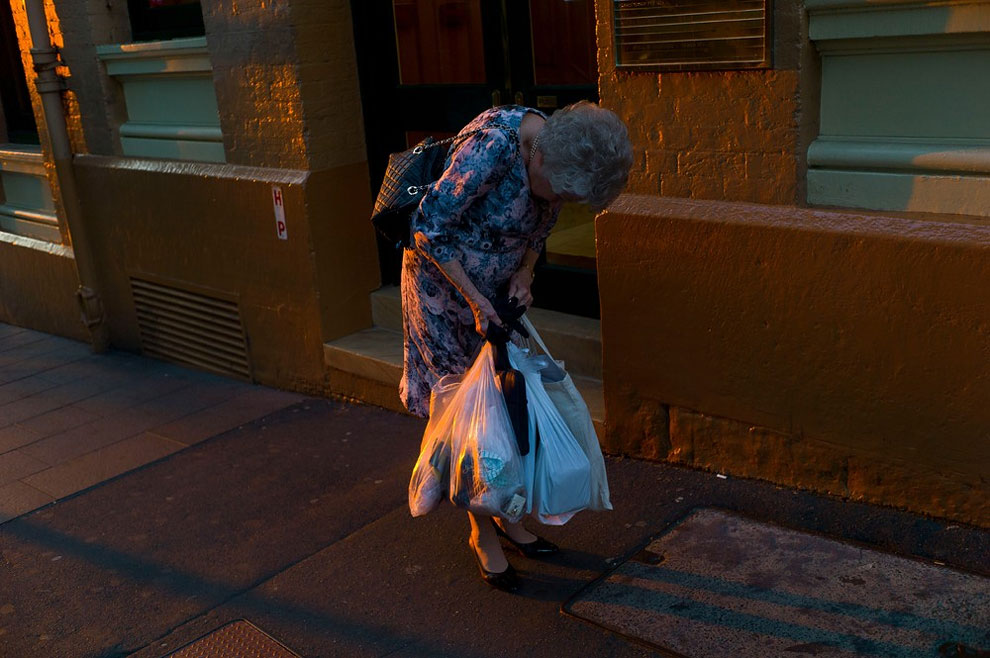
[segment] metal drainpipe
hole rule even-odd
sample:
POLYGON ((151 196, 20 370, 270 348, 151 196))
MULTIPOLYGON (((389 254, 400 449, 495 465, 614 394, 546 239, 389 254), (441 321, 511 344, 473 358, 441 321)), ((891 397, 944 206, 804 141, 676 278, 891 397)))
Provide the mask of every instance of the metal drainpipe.
POLYGON ((44 121, 50 140, 58 183, 57 192, 60 196, 71 241, 80 284, 76 294, 82 313, 82 320, 90 332, 91 345, 94 352, 104 352, 109 346, 109 336, 104 308, 96 287, 97 273, 79 202, 72 163, 72 154, 62 102, 62 81, 55 70, 59 62, 58 54, 51 44, 43 0, 26 0, 25 5, 32 45, 31 53, 37 75, 36 85, 42 101, 44 121))

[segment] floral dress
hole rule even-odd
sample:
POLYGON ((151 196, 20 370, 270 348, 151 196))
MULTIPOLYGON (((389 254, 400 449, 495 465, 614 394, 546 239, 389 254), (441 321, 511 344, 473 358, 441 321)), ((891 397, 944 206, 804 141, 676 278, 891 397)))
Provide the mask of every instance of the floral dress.
POLYGON ((457 259, 479 292, 490 300, 517 270, 527 249, 540 252, 558 214, 549 203, 531 196, 526 165, 520 152, 518 130, 526 112, 542 113, 519 106, 506 106, 487 110, 462 129, 462 133, 484 127, 480 133, 455 141, 447 158, 444 173, 425 196, 411 220, 412 246, 404 251, 401 276, 404 347, 404 370, 400 386, 400 398, 410 412, 422 417, 428 416, 431 388, 443 375, 465 372, 482 339, 475 331, 473 313, 462 295, 436 265, 457 259))

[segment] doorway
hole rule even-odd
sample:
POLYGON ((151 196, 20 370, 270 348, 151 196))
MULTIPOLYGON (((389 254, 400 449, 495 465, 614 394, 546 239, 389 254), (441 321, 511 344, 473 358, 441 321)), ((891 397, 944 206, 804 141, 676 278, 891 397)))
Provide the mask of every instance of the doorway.
MULTIPOLYGON (((582 99, 597 101, 597 51, 595 37, 594 0, 351 0, 372 188, 375 195, 382 179, 389 154, 415 144, 427 134, 439 138, 455 134, 485 108, 504 104, 519 104, 537 108, 546 113, 582 99)), ((582 206, 571 204, 565 206, 537 266, 533 289, 536 306, 588 317, 599 317, 599 308, 594 243, 593 213, 582 206)), ((400 254, 383 239, 378 246, 384 284, 398 284, 400 254)))

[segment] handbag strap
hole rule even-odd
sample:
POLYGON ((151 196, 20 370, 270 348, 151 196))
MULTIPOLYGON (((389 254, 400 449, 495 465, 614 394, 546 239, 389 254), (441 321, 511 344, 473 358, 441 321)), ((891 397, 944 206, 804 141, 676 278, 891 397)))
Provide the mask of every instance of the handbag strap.
POLYGON ((553 358, 541 336, 532 323, 527 314, 524 314, 520 319, 520 321, 530 334, 530 339, 535 341, 546 355, 553 360, 553 358))
POLYGON ((417 145, 413 150, 417 155, 427 149, 450 144, 457 140, 464 139, 482 132, 491 128, 499 128, 508 132, 513 136, 513 140, 517 142, 518 138, 516 131, 509 126, 499 121, 492 121, 472 130, 439 140, 431 142, 425 145, 417 145))
MULTIPOLYGON (((491 128, 499 128, 509 132, 512 136, 514 142, 518 145, 518 135, 516 131, 509 126, 498 121, 493 121, 483 125, 482 127, 437 141, 433 141, 426 144, 419 144, 411 150, 415 155, 419 155, 428 149, 450 144, 456 140, 464 139, 484 131, 491 128)), ((410 196, 415 196, 427 190, 436 181, 432 181, 426 184, 417 186, 413 185, 408 187, 407 191, 410 196)))

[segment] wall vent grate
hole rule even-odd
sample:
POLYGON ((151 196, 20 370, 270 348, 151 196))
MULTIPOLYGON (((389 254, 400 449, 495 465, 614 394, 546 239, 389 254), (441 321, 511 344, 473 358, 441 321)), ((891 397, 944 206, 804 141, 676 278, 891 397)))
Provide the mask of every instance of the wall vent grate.
POLYGON ((141 337, 142 350, 148 356, 178 363, 245 380, 251 380, 251 371, 246 338, 237 303, 131 276, 131 285, 141 337))
POLYGON ((770 0, 613 0, 617 66, 622 68, 675 71, 765 68, 770 66, 769 11, 770 0))

